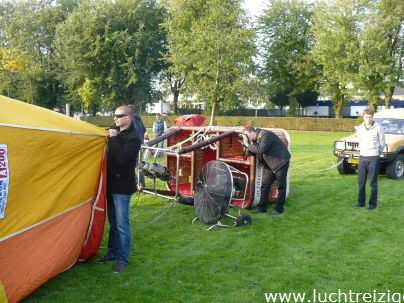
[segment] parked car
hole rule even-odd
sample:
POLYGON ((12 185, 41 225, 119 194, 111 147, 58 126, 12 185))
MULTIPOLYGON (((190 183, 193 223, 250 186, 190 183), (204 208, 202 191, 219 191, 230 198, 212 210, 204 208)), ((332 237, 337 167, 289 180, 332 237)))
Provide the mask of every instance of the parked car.
MULTIPOLYGON (((386 145, 380 157, 381 168, 379 172, 385 173, 388 178, 395 179, 400 179, 404 177, 404 109, 386 109, 374 114, 374 121, 375 121, 382 125, 384 131, 386 136, 386 145)), ((334 142, 334 155, 338 158, 339 164, 337 168, 340 174, 353 174, 358 167, 359 157, 359 146, 358 139, 354 133, 353 135, 343 138, 334 142)))

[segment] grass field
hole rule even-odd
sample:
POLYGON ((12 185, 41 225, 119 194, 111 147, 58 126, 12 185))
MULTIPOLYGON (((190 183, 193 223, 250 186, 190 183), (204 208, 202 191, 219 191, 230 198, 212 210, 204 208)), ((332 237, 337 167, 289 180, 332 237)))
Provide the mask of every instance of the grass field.
MULTIPOLYGON (((141 194, 134 195, 131 216, 133 246, 129 266, 123 274, 112 274, 112 264, 97 264, 95 259, 76 265, 48 282, 27 298, 23 302, 219 302, 266 302, 265 293, 274 292, 304 292, 310 301, 313 288, 322 293, 341 292, 404 292, 404 252, 403 247, 404 181, 393 181, 382 175, 379 179, 379 207, 371 212, 353 207, 357 198, 357 175, 340 176, 335 169, 316 171, 331 167, 336 161, 332 154, 333 141, 346 133, 290 131, 292 145, 291 178, 291 187, 284 214, 278 217, 271 217, 265 214, 251 214, 253 222, 252 226, 236 228, 217 228, 207 232, 205 223, 190 224, 195 215, 193 207, 182 205, 172 207, 162 198, 141 194)), ((106 253, 106 236, 99 255, 106 253)))

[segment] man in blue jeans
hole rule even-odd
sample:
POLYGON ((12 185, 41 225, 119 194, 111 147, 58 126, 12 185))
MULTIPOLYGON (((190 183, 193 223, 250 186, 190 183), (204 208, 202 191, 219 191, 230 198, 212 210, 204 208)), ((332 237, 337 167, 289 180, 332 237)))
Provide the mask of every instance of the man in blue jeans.
POLYGON ((114 118, 115 126, 109 129, 109 136, 107 166, 107 207, 108 221, 110 225, 108 248, 108 253, 99 260, 100 263, 116 260, 116 264, 113 270, 116 273, 120 273, 127 267, 130 251, 131 235, 131 231, 129 219, 130 201, 132 195, 136 190, 135 168, 140 147, 140 140, 138 135, 135 130, 133 122, 133 112, 131 108, 127 106, 121 106, 116 109, 114 118))
POLYGON ((360 151, 358 171, 358 200, 357 207, 364 207, 366 202, 366 182, 367 176, 369 176, 371 192, 369 202, 368 210, 373 210, 377 208, 378 185, 378 176, 380 163, 379 157, 383 150, 385 145, 385 135, 381 126, 373 120, 374 111, 368 108, 364 110, 363 117, 364 122, 357 127, 356 134, 359 140, 359 145, 360 151))

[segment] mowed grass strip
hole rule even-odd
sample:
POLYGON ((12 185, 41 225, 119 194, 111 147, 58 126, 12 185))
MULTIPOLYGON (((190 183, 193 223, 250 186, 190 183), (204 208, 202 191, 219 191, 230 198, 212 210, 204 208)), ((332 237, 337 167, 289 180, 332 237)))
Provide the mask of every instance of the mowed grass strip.
MULTIPOLYGON (((379 207, 373 212, 353 207, 357 198, 357 175, 340 176, 335 168, 325 170, 338 161, 332 155, 333 141, 348 133, 290 131, 292 152, 290 190, 284 214, 278 217, 252 214, 253 225, 247 227, 233 228, 217 228, 207 231, 208 226, 200 222, 190 224, 195 215, 193 207, 183 205, 169 206, 169 202, 163 198, 142 194, 133 195, 131 215, 133 245, 129 268, 122 274, 112 274, 112 264, 97 264, 95 259, 76 265, 45 284, 27 298, 25 302, 235 302, 265 302, 265 292, 305 292, 310 297, 313 288, 320 292, 333 292, 342 291, 369 292, 378 291, 403 292, 404 272, 404 258, 403 247, 404 181, 391 180, 382 175, 379 179, 379 207)), ((99 255, 106 253, 108 225, 99 255)), ((230 212, 236 214, 238 210, 232 208, 230 212)), ((250 214, 246 209, 241 212, 250 214)))

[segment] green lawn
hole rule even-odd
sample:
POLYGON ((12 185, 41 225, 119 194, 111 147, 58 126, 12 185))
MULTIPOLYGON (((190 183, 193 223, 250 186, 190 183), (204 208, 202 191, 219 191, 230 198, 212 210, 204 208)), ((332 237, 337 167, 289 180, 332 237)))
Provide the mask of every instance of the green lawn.
MULTIPOLYGON (((378 291, 403 292, 404 274, 404 254, 402 246, 404 231, 403 217, 404 209, 404 181, 393 181, 382 175, 379 179, 379 208, 372 212, 352 207, 357 199, 357 175, 342 176, 334 169, 315 172, 332 166, 336 161, 332 154, 333 141, 347 133, 290 131, 292 146, 291 187, 284 214, 278 217, 251 214, 253 222, 252 226, 236 228, 217 228, 210 231, 206 230, 207 225, 200 222, 190 225, 195 213, 193 207, 182 205, 167 208, 167 200, 149 195, 137 194, 133 197, 132 217, 133 245, 129 268, 123 274, 112 274, 112 264, 98 264, 94 259, 75 266, 48 282, 30 296, 24 302, 230 302, 265 302, 265 292, 307 292, 308 297, 314 287, 319 292, 334 292, 340 291, 369 292, 378 291)), ((106 236, 99 254, 106 252, 106 236)))

